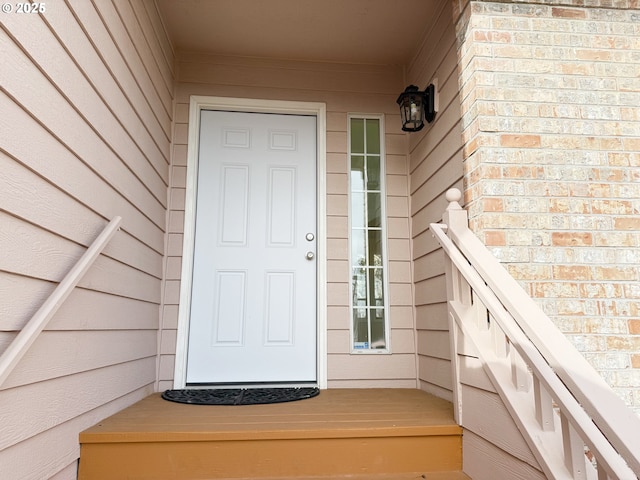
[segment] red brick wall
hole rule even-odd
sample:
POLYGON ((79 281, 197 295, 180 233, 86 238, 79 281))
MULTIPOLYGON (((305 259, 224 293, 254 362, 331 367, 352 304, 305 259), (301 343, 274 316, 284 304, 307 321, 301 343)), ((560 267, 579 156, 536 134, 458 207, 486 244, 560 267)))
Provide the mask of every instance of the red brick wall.
POLYGON ((565 5, 479 2, 453 2, 458 15, 457 27, 464 148, 465 200, 470 217, 470 226, 488 246, 624 399, 640 412, 640 15, 639 2, 591 2, 589 7, 573 6, 565 5))

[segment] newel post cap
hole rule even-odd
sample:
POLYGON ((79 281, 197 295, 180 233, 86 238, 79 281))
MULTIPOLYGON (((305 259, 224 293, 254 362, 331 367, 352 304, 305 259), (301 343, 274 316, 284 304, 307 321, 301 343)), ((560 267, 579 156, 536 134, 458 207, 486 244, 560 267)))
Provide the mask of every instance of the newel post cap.
POLYGON ((449 203, 443 215, 443 220, 448 226, 447 235, 451 236, 454 231, 461 231, 464 229, 468 228, 468 223, 467 212, 461 207, 460 202, 462 198, 462 194, 460 190, 456 188, 450 188, 445 194, 445 198, 449 203))
POLYGON ((459 203, 462 198, 462 194, 460 190, 456 188, 452 188, 447 190, 445 194, 445 198, 449 203, 447 210, 458 210, 462 208, 459 203))

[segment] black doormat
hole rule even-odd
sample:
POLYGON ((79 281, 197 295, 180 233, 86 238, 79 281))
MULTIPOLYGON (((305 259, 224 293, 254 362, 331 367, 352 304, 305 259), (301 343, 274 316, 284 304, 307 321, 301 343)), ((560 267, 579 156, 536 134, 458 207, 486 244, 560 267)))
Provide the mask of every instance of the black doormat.
POLYGON ((238 389, 189 389, 167 390, 162 393, 162 398, 169 401, 180 403, 202 405, 245 405, 278 403, 295 401, 310 398, 318 395, 321 391, 316 387, 302 387, 300 388, 260 388, 238 389))

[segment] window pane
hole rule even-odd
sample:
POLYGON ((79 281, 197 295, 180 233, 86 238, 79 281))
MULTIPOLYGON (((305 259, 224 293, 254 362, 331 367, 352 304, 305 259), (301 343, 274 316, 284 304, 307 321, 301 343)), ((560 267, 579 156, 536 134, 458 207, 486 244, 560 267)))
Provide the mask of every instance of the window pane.
POLYGON ((367 159, 367 190, 380 190, 380 157, 376 156, 368 156, 367 159))
POLYGON ((365 176, 364 157, 360 156, 351 156, 351 187, 352 191, 363 191, 365 188, 365 176))
POLYGON ((370 193, 367 195, 368 209, 368 221, 367 225, 370 227, 381 227, 381 195, 378 193, 370 193))
POLYGON ((359 228, 363 228, 366 224, 365 201, 365 193, 352 193, 351 198, 351 211, 352 219, 351 217, 352 227, 359 228))
POLYGON ((382 266, 382 232, 379 230, 369 230, 368 233, 368 266, 382 266))
POLYGON ((366 230, 363 229, 359 230, 352 230, 351 247, 351 258, 352 266, 356 267, 359 266, 366 266, 366 230))
POLYGON ((369 348, 367 293, 367 274, 368 270, 363 268, 355 268, 353 271, 352 283, 353 281, 353 306, 354 348, 369 348))
POLYGON ((366 135, 367 153, 372 154, 380 154, 380 124, 379 120, 375 119, 366 119, 366 135))
POLYGON ((371 348, 378 349, 382 349, 386 348, 385 321, 384 312, 383 308, 371 310, 371 348))
POLYGON ((369 277, 370 299, 370 306, 380 307, 384 307, 383 294, 384 296, 382 268, 373 268, 369 270, 369 277))
POLYGON ((353 271, 352 281, 353 293, 353 305, 367 307, 367 269, 361 268, 354 268, 353 271))
POLYGON ((354 343, 353 347, 356 349, 369 349, 369 332, 367 310, 365 309, 355 309, 353 315, 354 343))
POLYGON ((364 153, 364 119, 351 119, 351 153, 364 153))

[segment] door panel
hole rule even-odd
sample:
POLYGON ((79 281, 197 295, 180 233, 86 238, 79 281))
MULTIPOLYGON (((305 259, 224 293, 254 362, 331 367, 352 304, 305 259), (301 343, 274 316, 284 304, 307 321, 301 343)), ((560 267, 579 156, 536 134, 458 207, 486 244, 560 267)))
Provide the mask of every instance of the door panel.
POLYGON ((265 295, 266 299, 265 312, 265 328, 266 334, 265 345, 293 345, 294 341, 294 318, 295 296, 295 272, 267 272, 266 275, 265 295))
POLYGON ((245 321, 246 287, 247 273, 243 271, 216 271, 216 294, 214 298, 214 313, 212 327, 212 346, 225 346, 234 345, 241 346, 245 334, 244 329, 245 321))
POLYGON ((244 246, 247 242, 248 213, 249 197, 249 177, 250 171, 248 166, 227 166, 222 167, 218 189, 221 193, 220 209, 219 216, 221 223, 219 230, 220 234, 219 241, 221 245, 232 246, 230 245, 244 246))
POLYGON ((280 167, 270 169, 268 214, 269 242, 269 246, 285 246, 290 247, 294 245, 295 225, 295 196, 296 172, 294 168, 284 168, 280 167))
POLYGON ((213 111, 201 111, 201 120, 193 275, 187 366, 187 384, 204 383, 303 382, 316 381, 316 256, 307 257, 308 252, 315 253, 315 238, 307 239, 307 233, 316 233, 316 117, 303 116, 213 111))

